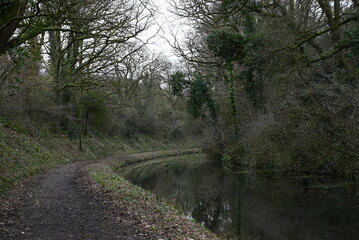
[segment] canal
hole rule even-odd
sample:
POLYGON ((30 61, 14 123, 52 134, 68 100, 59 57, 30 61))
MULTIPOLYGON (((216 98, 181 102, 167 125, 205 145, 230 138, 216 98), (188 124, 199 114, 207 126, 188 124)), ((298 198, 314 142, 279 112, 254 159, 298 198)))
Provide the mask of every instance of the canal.
POLYGON ((359 235, 359 188, 354 184, 340 183, 327 179, 307 176, 293 177, 277 173, 245 171, 237 173, 222 169, 208 161, 202 156, 184 157, 158 160, 129 166, 121 172, 128 180, 141 187, 154 193, 172 204, 189 218, 195 220, 218 234, 237 239, 269 239, 273 240, 310 239, 338 239, 357 240, 359 235))

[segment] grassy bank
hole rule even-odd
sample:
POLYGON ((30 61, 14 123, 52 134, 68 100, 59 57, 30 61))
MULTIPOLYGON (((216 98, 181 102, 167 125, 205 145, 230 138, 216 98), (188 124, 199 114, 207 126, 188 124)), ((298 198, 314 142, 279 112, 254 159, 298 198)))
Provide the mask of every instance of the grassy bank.
POLYGON ((135 179, 139 181, 145 180, 147 177, 152 176, 158 171, 166 172, 169 171, 177 171, 184 170, 197 169, 205 164, 209 164, 204 154, 194 152, 194 154, 188 155, 183 155, 169 156, 158 158, 153 160, 147 159, 149 160, 138 164, 134 164, 129 166, 123 167, 118 166, 124 164, 117 164, 115 169, 119 174, 127 179, 135 179))
POLYGON ((138 152, 143 151, 159 150, 175 148, 179 148, 183 149, 193 147, 191 141, 176 142, 172 142, 155 139, 142 136, 134 136, 132 139, 117 137, 110 138, 105 136, 89 136, 83 140, 83 151, 78 150, 77 140, 71 141, 64 135, 52 133, 45 129, 29 129, 3 118, 0 121, 0 198, 19 181, 42 172, 52 167, 70 162, 94 159, 108 155, 138 152))
POLYGON ((120 161, 104 162, 94 164, 88 167, 89 176, 96 186, 112 196, 116 203, 122 208, 124 212, 130 213, 130 220, 137 224, 149 234, 149 239, 219 239, 215 234, 206 229, 202 226, 188 219, 177 211, 174 207, 165 202, 160 200, 152 193, 132 184, 119 175, 117 171, 127 162, 128 163, 158 159, 160 161, 169 162, 167 157, 179 154, 179 161, 181 161, 181 154, 188 154, 188 151, 160 151, 162 152, 138 154, 132 155, 120 161))

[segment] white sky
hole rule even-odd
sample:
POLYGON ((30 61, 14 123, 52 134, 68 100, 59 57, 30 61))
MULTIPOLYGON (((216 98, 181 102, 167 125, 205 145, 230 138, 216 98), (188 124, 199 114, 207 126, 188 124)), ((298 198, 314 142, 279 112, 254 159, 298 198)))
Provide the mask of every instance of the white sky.
POLYGON ((184 34, 183 32, 186 28, 183 23, 183 21, 178 20, 177 17, 170 12, 171 5, 165 0, 152 0, 153 3, 159 8, 159 12, 156 18, 156 24, 157 25, 153 26, 142 35, 141 39, 146 39, 156 33, 160 26, 162 27, 158 35, 152 39, 151 39, 150 43, 148 47, 152 52, 156 53, 163 53, 163 55, 167 56, 172 63, 177 62, 178 58, 174 55, 172 47, 169 44, 166 39, 173 43, 173 37, 171 33, 175 33, 179 39, 183 38, 184 34))

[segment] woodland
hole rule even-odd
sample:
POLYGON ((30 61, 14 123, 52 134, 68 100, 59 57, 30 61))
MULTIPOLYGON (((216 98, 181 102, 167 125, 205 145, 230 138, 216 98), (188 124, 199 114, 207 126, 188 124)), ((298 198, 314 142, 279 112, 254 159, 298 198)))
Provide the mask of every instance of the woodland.
POLYGON ((170 1, 172 13, 190 26, 184 37, 168 41, 179 60, 173 63, 162 54, 147 49, 148 42, 159 33, 154 30, 146 41, 138 37, 156 24, 156 17, 160 14, 158 9, 150 0, 0 0, 0 115, 2 119, 19 123, 27 129, 46 129, 54 135, 63 134, 83 149, 85 139, 101 136, 133 138, 140 136, 173 141, 194 138, 209 156, 228 169, 248 168, 277 170, 295 173, 323 174, 348 179, 359 180, 359 0, 186 0, 170 1))

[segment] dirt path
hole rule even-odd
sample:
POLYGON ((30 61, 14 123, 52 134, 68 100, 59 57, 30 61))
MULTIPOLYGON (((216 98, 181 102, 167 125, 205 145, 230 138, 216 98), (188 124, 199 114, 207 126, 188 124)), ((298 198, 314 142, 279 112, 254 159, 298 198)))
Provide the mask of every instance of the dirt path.
POLYGON ((33 182, 25 184, 20 193, 15 194, 10 200, 0 213, 0 239, 125 239, 144 239, 136 228, 115 221, 118 216, 119 209, 114 209, 110 205, 99 200, 95 193, 85 190, 81 185, 81 179, 84 173, 81 169, 88 163, 75 163, 56 168, 50 171, 33 182))

